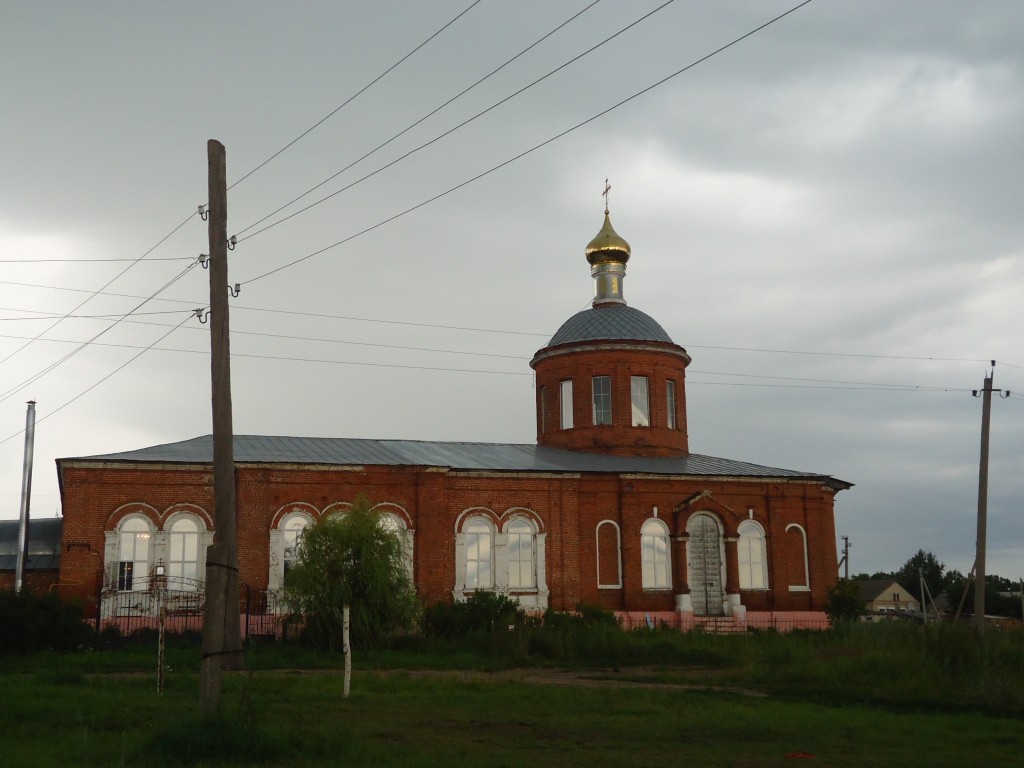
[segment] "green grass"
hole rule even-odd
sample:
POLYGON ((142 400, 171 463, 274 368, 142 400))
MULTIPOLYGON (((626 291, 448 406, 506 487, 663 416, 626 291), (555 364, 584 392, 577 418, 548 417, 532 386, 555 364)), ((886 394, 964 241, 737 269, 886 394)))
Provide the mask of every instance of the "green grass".
POLYGON ((1024 751, 1024 633, 988 634, 982 639, 962 627, 854 626, 838 632, 717 636, 663 632, 615 633, 562 630, 539 638, 533 630, 445 642, 408 639, 390 651, 356 653, 352 698, 341 698, 340 658, 294 645, 258 645, 246 651, 247 672, 227 675, 221 712, 206 721, 198 717, 198 648, 176 644, 168 649, 168 688, 162 697, 155 693, 155 647, 131 644, 117 651, 0 657, 0 765, 53 766, 231 766, 240 765, 297 766, 603 766, 630 765, 769 766, 807 763, 820 766, 1017 766, 1024 751), (509 678, 537 677, 552 661, 584 678, 583 685, 542 685, 509 678), (515 675, 488 674, 514 665, 527 668, 515 675), (725 692, 730 686, 760 695, 725 692))
POLYGON ((341 698, 341 674, 332 671, 239 673, 226 678, 222 714, 205 722, 197 716, 197 682, 193 674, 175 674, 165 695, 157 697, 152 675, 113 675, 62 677, 43 671, 5 677, 0 722, 3 764, 41 766, 258 765, 281 766, 585 766, 646 765, 769 766, 789 764, 788 754, 813 754, 817 766, 906 766, 1017 765, 1024 745, 1024 734, 1017 721, 974 714, 895 713, 862 705, 837 706, 727 694, 644 688, 582 688, 487 680, 425 679, 399 674, 356 673, 351 699, 341 698))

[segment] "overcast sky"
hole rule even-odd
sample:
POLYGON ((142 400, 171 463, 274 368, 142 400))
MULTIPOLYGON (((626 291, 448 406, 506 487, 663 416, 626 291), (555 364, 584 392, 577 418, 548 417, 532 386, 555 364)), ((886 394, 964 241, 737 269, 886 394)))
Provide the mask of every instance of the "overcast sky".
POLYGON ((570 130, 791 9, 794 2, 674 2, 518 95, 512 95, 659 7, 648 1, 482 2, 325 2, 25 3, 0 0, 0 427, 0 518, 19 514, 26 400, 38 400, 32 515, 51 518, 61 510, 54 460, 179 441, 211 432, 208 327, 189 315, 209 302, 208 272, 193 263, 207 249, 207 227, 194 212, 207 197, 206 139, 224 142, 230 184, 228 229, 241 240, 230 256, 231 281, 242 285, 231 305, 234 431, 251 434, 531 443, 536 439, 531 357, 570 315, 587 306, 594 290, 582 249, 601 226, 605 176, 615 228, 633 247, 624 293, 629 304, 651 314, 693 357, 686 379, 691 451, 838 477, 857 485, 836 498, 836 532, 851 537, 853 572, 896 569, 920 547, 965 573, 974 559, 981 401, 971 396, 995 358, 995 386, 1015 393, 993 403, 989 505, 989 572, 1024 577, 1024 222, 1021 187, 1024 171, 1024 4, 1008 2, 814 2, 575 130, 570 130), (577 14, 577 18, 443 109, 412 125, 577 14), (560 135, 565 135, 444 196, 399 215, 560 135), (359 180, 359 184, 265 231, 260 229, 359 180), (247 174, 338 108, 334 114, 255 173, 247 174), (354 163, 297 204, 253 224, 354 163), (385 72, 465 10, 465 14, 371 86, 385 72), (507 98, 504 102, 429 146, 424 145, 507 98))

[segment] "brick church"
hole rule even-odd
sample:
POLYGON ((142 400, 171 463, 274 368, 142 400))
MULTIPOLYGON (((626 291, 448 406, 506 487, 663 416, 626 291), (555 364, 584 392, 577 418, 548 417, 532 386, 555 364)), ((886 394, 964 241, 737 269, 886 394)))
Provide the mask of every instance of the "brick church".
MULTIPOLYGON (((359 494, 365 494, 404 541, 406 562, 421 601, 464 600, 476 590, 495 590, 515 597, 528 609, 572 610, 580 602, 604 606, 631 621, 667 620, 684 627, 712 620, 742 626, 812 626, 823 621, 827 593, 837 576, 833 497, 852 484, 831 477, 691 453, 688 445, 685 376, 691 358, 652 317, 626 304, 622 288, 631 247, 614 230, 606 210, 603 227, 584 250, 596 288, 592 307, 571 316, 530 362, 536 377, 536 444, 471 443, 238 435, 234 440, 240 582, 273 595, 281 586, 303 530, 324 516, 343 512, 359 494)), ((103 589, 119 592, 144 591, 155 573, 180 590, 200 590, 213 526, 212 437, 207 436, 115 454, 58 459, 57 464, 64 517, 60 578, 62 591, 92 598, 103 589)))

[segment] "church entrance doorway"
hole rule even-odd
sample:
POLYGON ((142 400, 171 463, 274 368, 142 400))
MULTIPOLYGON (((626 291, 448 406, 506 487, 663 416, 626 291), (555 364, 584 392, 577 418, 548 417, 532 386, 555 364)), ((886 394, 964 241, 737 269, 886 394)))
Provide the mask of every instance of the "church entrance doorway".
POLYGON ((722 555, 722 538, 720 529, 716 520, 708 514, 697 514, 692 517, 687 526, 689 540, 687 549, 688 559, 688 580, 694 612, 698 615, 719 616, 724 614, 723 600, 722 555))

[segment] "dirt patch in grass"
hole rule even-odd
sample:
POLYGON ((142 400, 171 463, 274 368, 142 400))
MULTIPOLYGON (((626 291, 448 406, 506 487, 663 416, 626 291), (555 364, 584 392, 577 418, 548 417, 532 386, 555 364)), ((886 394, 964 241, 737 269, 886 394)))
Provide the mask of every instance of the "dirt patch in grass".
POLYGON ((663 690, 682 690, 724 692, 759 698, 768 696, 765 692, 748 688, 718 684, 713 681, 722 676, 719 670, 683 668, 630 667, 623 672, 615 669, 599 670, 570 670, 554 668, 518 668, 491 672, 464 670, 398 670, 376 671, 371 673, 382 677, 401 675, 413 679, 442 679, 460 682, 496 682, 515 681, 529 684, 591 688, 647 688, 663 690))

